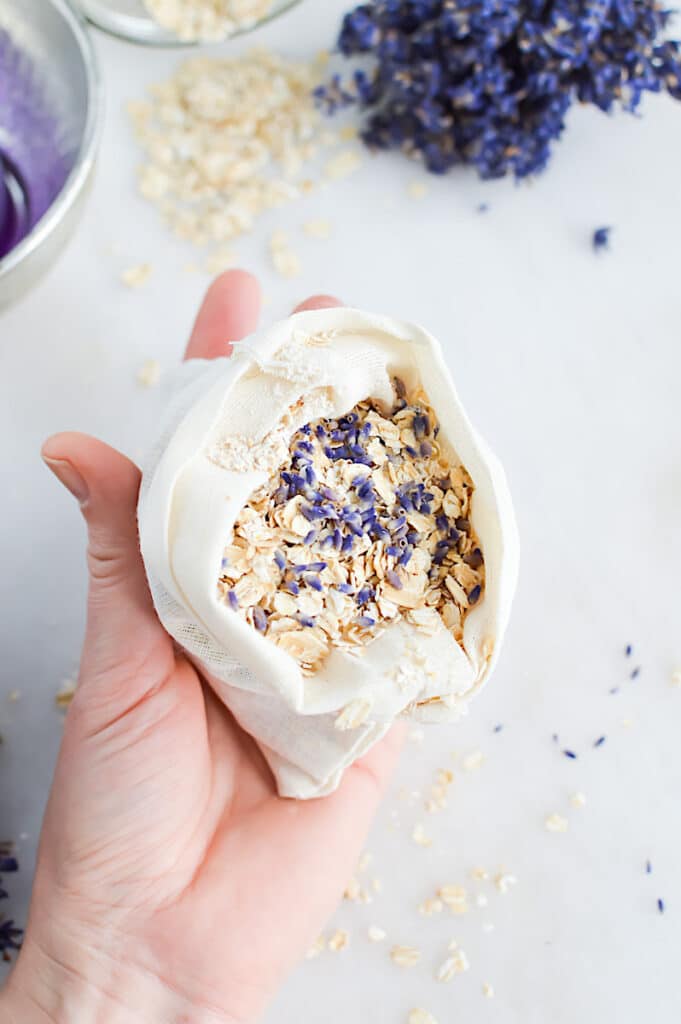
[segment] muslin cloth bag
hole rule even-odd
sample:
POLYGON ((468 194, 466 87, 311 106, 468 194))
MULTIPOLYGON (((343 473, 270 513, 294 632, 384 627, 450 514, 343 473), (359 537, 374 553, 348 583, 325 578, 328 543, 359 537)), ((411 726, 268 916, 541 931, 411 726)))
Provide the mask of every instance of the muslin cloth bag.
POLYGON ((163 626, 185 650, 244 729, 256 739, 274 775, 280 795, 304 799, 325 795, 337 788, 345 768, 382 738, 400 714, 426 722, 457 719, 490 673, 498 656, 516 584, 518 541, 510 496, 502 467, 472 427, 462 407, 438 343, 418 326, 345 308, 302 312, 239 344, 232 358, 188 362, 168 381, 168 400, 161 432, 146 461, 139 505, 140 543, 154 603, 163 626), (475 486, 470 517, 484 552, 487 579, 481 600, 466 615, 462 647, 445 628, 427 637, 403 620, 391 625, 366 647, 361 659, 336 647, 313 677, 305 678, 295 660, 253 629, 219 600, 217 584, 224 550, 236 518, 251 493, 269 478, 264 457, 287 409, 297 409, 294 428, 320 416, 339 417, 368 396, 392 404, 391 377, 400 375, 409 387, 421 383, 441 424, 439 442, 469 473, 475 486))

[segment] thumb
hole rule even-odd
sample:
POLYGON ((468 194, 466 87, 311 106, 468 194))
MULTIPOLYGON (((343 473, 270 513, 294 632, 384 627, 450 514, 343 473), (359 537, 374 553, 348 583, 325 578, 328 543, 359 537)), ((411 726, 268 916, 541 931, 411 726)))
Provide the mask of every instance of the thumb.
POLYGON ((154 664, 153 676, 169 671, 173 662, 172 645, 157 619, 149 591, 139 548, 136 511, 140 480, 139 469, 122 454, 96 439, 77 433, 62 433, 50 438, 42 448, 42 459, 60 481, 77 499, 87 525, 89 585, 87 626, 81 666, 80 688, 93 687, 106 675, 106 702, 110 713, 117 714, 142 698, 157 682, 145 668, 154 664), (159 655, 165 656, 159 665, 159 655))

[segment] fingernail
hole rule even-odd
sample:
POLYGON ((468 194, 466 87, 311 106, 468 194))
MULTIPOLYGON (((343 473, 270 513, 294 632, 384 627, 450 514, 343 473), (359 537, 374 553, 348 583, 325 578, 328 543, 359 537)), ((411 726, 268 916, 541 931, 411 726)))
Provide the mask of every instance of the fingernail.
POLYGON ((49 458, 45 456, 42 456, 45 463, 63 485, 77 500, 81 505, 87 500, 89 493, 85 480, 72 464, 66 460, 49 458))

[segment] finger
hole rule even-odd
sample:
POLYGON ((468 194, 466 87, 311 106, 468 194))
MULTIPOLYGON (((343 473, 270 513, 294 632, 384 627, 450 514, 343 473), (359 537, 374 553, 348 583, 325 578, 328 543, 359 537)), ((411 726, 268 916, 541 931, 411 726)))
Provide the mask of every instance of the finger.
POLYGON ((202 358, 207 359, 230 355, 232 343, 249 335, 257 328, 261 302, 260 288, 256 278, 250 273, 240 270, 230 270, 217 277, 209 287, 196 320, 185 354, 185 359, 202 358))
POLYGON ((313 296, 296 306, 293 312, 296 313, 305 311, 316 310, 339 307, 343 304, 335 297, 321 294, 313 296))
POLYGON ((107 673, 107 698, 114 705, 119 696, 132 704, 141 699, 151 682, 143 669, 156 656, 163 670, 170 671, 173 659, 172 647, 155 614, 140 554, 136 514, 140 477, 138 468, 123 455, 96 439, 78 433, 62 433, 50 438, 43 447, 42 456, 48 466, 79 502, 87 525, 89 582, 88 615, 81 678, 95 681, 107 673))

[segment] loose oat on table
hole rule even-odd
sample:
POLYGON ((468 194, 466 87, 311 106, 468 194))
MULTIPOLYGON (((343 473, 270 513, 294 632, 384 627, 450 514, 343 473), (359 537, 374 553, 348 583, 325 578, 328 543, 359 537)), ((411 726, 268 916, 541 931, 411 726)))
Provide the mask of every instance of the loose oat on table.
POLYGON ((423 1008, 415 1008, 410 1011, 408 1018, 408 1024, 438 1024, 438 1022, 434 1016, 423 1008))
POLYGON ((148 388, 153 388, 158 384, 161 372, 161 367, 159 361, 155 359, 151 359, 143 363, 136 375, 138 383, 143 387, 148 388))
POLYGON ((459 885, 448 884, 443 886, 439 889, 437 894, 439 899, 455 914, 462 914, 467 913, 468 909, 467 900, 468 895, 466 889, 459 885))
POLYGON ((451 981, 455 975, 469 971, 470 965, 467 956, 463 950, 456 948, 448 958, 441 964, 436 973, 436 980, 445 983, 451 981))
POLYGON ((672 671, 670 682, 672 686, 677 687, 681 687, 681 668, 672 671))
POLYGON ((407 192, 410 198, 417 200, 424 198, 428 193, 428 188, 426 184, 420 181, 411 181, 407 187, 407 192))
POLYGON ((379 943, 385 940, 387 934, 385 930, 377 926, 373 925, 368 928, 367 934, 368 940, 372 943, 379 943))
MULTIPOLYGON (((369 398, 335 420, 323 418, 304 424, 290 436, 294 412, 257 446, 258 467, 270 472, 267 483, 255 490, 237 517, 230 542, 225 549, 218 589, 220 599, 254 628, 293 657, 306 675, 314 675, 334 646, 357 654, 389 625, 403 619, 428 636, 441 622, 461 645, 466 614, 480 600, 484 586, 484 557, 469 518, 474 487, 463 466, 450 463, 438 445, 439 426, 425 395, 419 389, 408 396, 403 382, 395 377, 393 408, 385 409, 369 398)), ((371 707, 354 700, 339 713, 338 729, 355 729, 370 717, 371 707)), ((433 672, 416 643, 409 641, 404 649, 411 671, 433 672)), ((237 468, 254 455, 234 442, 229 451, 230 468, 237 468)), ((438 774, 439 800, 453 777, 447 772, 438 774)))
POLYGON ((478 866, 472 869, 470 873, 471 878, 475 880, 481 881, 485 881, 489 879, 489 873, 484 867, 478 866))
POLYGON ((330 221, 321 218, 310 220, 304 223, 303 228, 304 233, 310 238, 318 240, 326 240, 331 237, 332 229, 330 221))
POLYGON ((555 813, 548 816, 545 820, 545 829, 550 832, 559 833, 564 833, 568 831, 569 824, 568 819, 557 813, 555 813))
POLYGON ((76 681, 73 679, 64 679, 59 689, 55 695, 55 704, 59 709, 64 710, 70 705, 76 690, 76 681))
POLYGON ((493 987, 489 982, 484 982, 482 988, 483 995, 487 998, 494 998, 495 992, 493 987))
POLYGON ((121 282, 127 287, 131 289, 141 288, 148 281, 152 274, 153 268, 150 263, 144 263, 132 266, 122 272, 121 277, 121 282))
POLYGON ((275 0, 144 0, 144 4, 148 12, 161 27, 176 36, 181 42, 207 42, 223 40, 236 33, 253 27, 272 12, 275 0))
POLYGON ((511 888, 517 885, 517 877, 511 873, 505 871, 501 871, 495 875, 494 882, 496 888, 501 894, 505 894, 509 892, 511 888))
POLYGON ((420 822, 413 826, 412 835, 412 839, 417 845, 428 848, 433 845, 433 839, 426 832, 423 825, 420 822))
POLYGON ((576 808, 583 808, 586 804, 587 800, 585 794, 581 792, 577 792, 571 795, 570 800, 571 805, 576 808))
POLYGON ((320 73, 317 62, 298 62, 260 50, 229 58, 197 57, 183 63, 172 77, 151 87, 149 99, 130 103, 128 109, 136 136, 145 154, 138 181, 140 194, 156 206, 167 225, 178 237, 202 246, 220 247, 252 229, 261 213, 306 194, 313 186, 309 176, 326 138, 311 95, 320 73))
POLYGON ((282 230, 277 230, 271 235, 269 246, 273 266, 277 273, 286 278, 293 278, 301 275, 302 269, 299 257, 290 246, 288 236, 282 230))
POLYGON ((327 945, 328 949, 333 952, 337 952, 342 951, 348 947, 350 941, 350 937, 348 931, 343 929, 337 929, 329 939, 327 945))
POLYGON ((440 899, 431 897, 426 899, 419 905, 418 910, 421 915, 426 916, 432 916, 441 913, 444 907, 444 903, 440 899))
POLYGON ((346 177, 358 169, 362 162, 358 152, 354 150, 344 150, 333 157, 327 162, 324 169, 325 177, 330 180, 334 180, 346 177))
POLYGON ((481 767, 485 760, 484 755, 481 750, 476 750, 465 756, 462 762, 463 770, 467 773, 473 772, 481 767))
POLYGON ((421 953, 419 949, 415 947, 403 945, 397 945, 392 947, 390 953, 390 957, 393 963, 402 968, 413 968, 418 964, 421 958, 421 953))
POLYGON ((325 951, 326 947, 326 938, 322 933, 316 940, 306 953, 306 959, 311 959, 315 958, 325 951))

